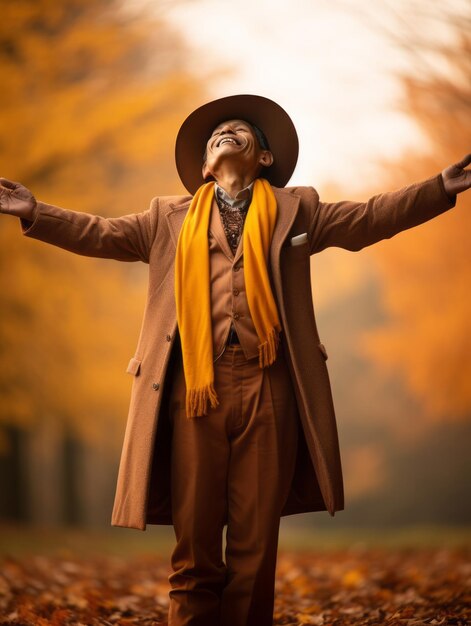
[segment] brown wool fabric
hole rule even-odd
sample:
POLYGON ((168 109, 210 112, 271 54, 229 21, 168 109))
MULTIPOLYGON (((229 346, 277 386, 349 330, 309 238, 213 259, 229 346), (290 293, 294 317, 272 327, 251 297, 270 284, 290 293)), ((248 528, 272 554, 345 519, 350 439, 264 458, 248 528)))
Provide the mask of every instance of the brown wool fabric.
POLYGON ((273 622, 274 588, 280 514, 290 489, 297 454, 298 428, 296 401, 287 364, 282 351, 271 367, 260 369, 256 360, 247 360, 240 346, 229 346, 215 365, 215 383, 220 391, 221 402, 201 421, 187 420, 185 413, 185 384, 181 356, 177 354, 169 403, 169 413, 172 430, 172 512, 177 542, 171 557, 169 622, 176 626, 190 624, 197 626, 271 626, 273 622), (225 516, 229 524, 226 540, 226 566, 222 559, 222 542, 225 516))
MULTIPOLYGON (((332 515, 344 508, 343 479, 335 414, 326 362, 328 352, 318 334, 311 294, 310 256, 331 246, 356 251, 437 217, 454 207, 456 202, 447 196, 441 175, 437 174, 399 189, 377 194, 364 201, 323 202, 313 187, 303 186, 273 189, 277 200, 278 214, 269 254, 269 269, 286 342, 286 359, 296 395, 298 417, 301 428, 295 470, 288 498, 281 515, 327 510, 332 515), (306 244, 290 246, 291 238, 302 233, 307 235, 306 244)), ((63 248, 80 255, 148 264, 149 278, 148 300, 137 343, 126 370, 133 380, 111 521, 112 525, 145 530, 147 524, 171 524, 170 433, 166 424, 168 420, 167 394, 172 372, 172 354, 178 338, 173 277, 173 268, 178 234, 191 201, 191 195, 179 196, 155 196, 147 210, 109 218, 55 206, 40 200, 34 221, 20 220, 23 235, 63 248)))

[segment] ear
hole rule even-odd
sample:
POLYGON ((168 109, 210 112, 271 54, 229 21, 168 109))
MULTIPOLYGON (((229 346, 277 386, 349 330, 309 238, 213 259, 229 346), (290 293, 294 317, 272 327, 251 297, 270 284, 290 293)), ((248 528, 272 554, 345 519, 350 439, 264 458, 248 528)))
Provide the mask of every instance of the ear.
POLYGON ((260 155, 259 160, 259 164, 263 166, 264 167, 268 167, 272 165, 274 161, 274 158, 272 152, 268 150, 263 150, 260 155))
POLYGON ((210 176, 210 173, 207 167, 207 162, 205 161, 202 167, 202 174, 203 180, 206 180, 207 177, 210 176))

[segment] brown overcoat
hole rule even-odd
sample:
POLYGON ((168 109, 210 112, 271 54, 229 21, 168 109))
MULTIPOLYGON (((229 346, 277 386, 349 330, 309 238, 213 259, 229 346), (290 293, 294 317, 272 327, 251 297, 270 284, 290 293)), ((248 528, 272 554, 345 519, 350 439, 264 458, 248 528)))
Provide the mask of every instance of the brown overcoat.
MULTIPOLYGON (((286 353, 298 404, 300 433, 297 462, 290 494, 281 515, 326 510, 332 515, 344 508, 343 480, 336 421, 326 361, 327 352, 318 335, 311 293, 310 256, 330 246, 356 251, 422 223, 452 208, 456 203, 447 196, 440 174, 395 191, 375 195, 365 202, 343 201, 332 203, 321 202, 314 187, 273 188, 278 203, 278 215, 271 244, 269 269, 273 292, 282 323, 282 347, 286 353), (290 245, 291 237, 307 232, 308 242, 295 246, 290 245)), ((109 218, 70 210, 39 202, 35 221, 21 220, 22 232, 26 235, 83 255, 127 261, 142 261, 149 264, 148 296, 138 343, 126 371, 134 377, 118 477, 111 525, 145 530, 147 524, 171 524, 170 461, 170 434, 165 409, 166 391, 170 378, 173 349, 179 339, 176 317, 174 282, 174 261, 178 236, 192 196, 154 197, 147 211, 109 218)))

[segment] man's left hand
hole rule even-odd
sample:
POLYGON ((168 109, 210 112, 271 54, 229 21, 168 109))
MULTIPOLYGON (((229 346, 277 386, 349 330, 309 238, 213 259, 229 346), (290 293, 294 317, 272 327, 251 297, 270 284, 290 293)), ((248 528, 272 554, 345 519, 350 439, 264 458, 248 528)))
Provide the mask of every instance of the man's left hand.
POLYGON ((465 156, 462 160, 444 169, 441 173, 443 180, 446 193, 451 198, 455 195, 464 191, 471 187, 471 170, 465 170, 464 168, 471 163, 471 153, 465 156))

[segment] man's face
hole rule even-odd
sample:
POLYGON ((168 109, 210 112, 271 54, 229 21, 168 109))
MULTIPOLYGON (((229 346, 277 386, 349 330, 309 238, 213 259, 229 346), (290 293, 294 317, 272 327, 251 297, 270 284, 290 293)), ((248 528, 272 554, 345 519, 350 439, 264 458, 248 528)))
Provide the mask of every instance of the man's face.
POLYGON ((222 163, 228 161, 243 167, 249 172, 258 172, 263 166, 268 167, 273 161, 272 153, 267 150, 262 150, 254 131, 248 123, 242 120, 234 119, 222 123, 215 128, 207 142, 206 151, 206 160, 203 167, 203 175, 205 179, 211 175, 216 178, 215 174, 222 163))

